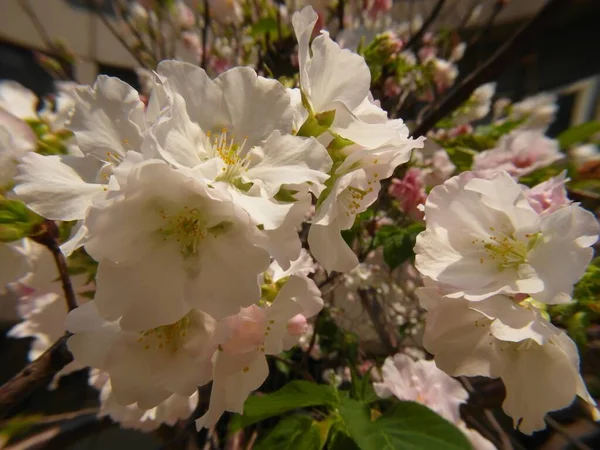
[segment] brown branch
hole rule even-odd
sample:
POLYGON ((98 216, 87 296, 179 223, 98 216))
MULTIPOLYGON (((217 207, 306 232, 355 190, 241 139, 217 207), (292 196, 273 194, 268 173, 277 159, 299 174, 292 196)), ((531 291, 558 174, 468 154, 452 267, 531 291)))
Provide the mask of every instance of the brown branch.
POLYGON ((25 399, 39 388, 46 386, 52 379, 54 375, 73 360, 72 354, 68 351, 66 343, 68 334, 61 338, 56 342, 37 359, 29 364, 6 383, 0 387, 0 419, 8 417, 15 408, 22 403, 25 399))
POLYGON ((454 88, 437 104, 432 107, 430 113, 426 115, 413 131, 413 135, 418 136, 424 135, 433 128, 443 118, 467 101, 475 89, 481 85, 492 80, 508 65, 512 58, 516 57, 526 48, 526 44, 532 40, 537 33, 541 31, 548 20, 556 16, 565 6, 569 5, 570 0, 549 0, 543 8, 531 19, 525 24, 499 49, 484 63, 475 71, 454 88))
POLYGON ((149 56, 152 60, 151 62, 154 67, 157 63, 158 57, 148 46, 144 40, 144 38, 139 31, 135 26, 131 19, 126 13, 126 8, 122 1, 123 0, 117 0, 115 3, 113 0, 113 7, 117 13, 119 18, 125 23, 128 29, 133 35, 136 39, 138 43, 141 50, 149 56))
POLYGON ((420 40, 427 30, 433 23, 436 19, 440 13, 443 7, 446 0, 439 0, 432 10, 432 11, 416 34, 411 37, 403 49, 410 49, 419 43, 420 40))
POLYGON ((59 230, 53 221, 47 220, 39 226, 35 235, 30 237, 36 242, 45 246, 53 255, 61 281, 64 294, 67 306, 69 312, 78 307, 76 297, 70 279, 66 259, 59 246, 58 241, 59 230))
MULTIPOLYGON (((0 419, 7 417, 18 405, 37 389, 47 385, 51 381, 55 374, 72 361, 73 357, 67 348, 66 341, 70 334, 68 333, 56 342, 37 359, 29 364, 11 379, 0 387, 0 419)), ((36 242, 43 245, 50 250, 57 266, 68 310, 71 311, 78 306, 68 272, 67 262, 58 244, 58 229, 54 221, 46 220, 39 227, 32 239, 36 242)))
POLYGON ((363 308, 366 309, 374 326, 375 330, 389 353, 395 353, 398 348, 398 343, 396 333, 390 328, 380 304, 378 302, 373 288, 359 288, 358 292, 363 308))
POLYGON ((19 4, 22 9, 29 18, 40 37, 48 49, 48 52, 53 56, 60 66, 60 73, 55 74, 66 80, 76 81, 74 77, 71 74, 71 65, 64 58, 61 51, 54 43, 37 15, 28 0, 19 0, 19 4))
POLYGON ((566 427, 563 426, 558 422, 548 415, 546 415, 545 420, 549 426, 558 432, 564 439, 568 441, 570 445, 579 450, 593 450, 589 446, 585 444, 569 433, 566 427))
POLYGON ((210 19, 209 0, 204 0, 203 22, 202 35, 202 48, 201 63, 201 67, 206 70, 208 45, 207 44, 208 36, 208 32, 210 24, 210 19))
POLYGON ((143 67, 147 69, 153 69, 153 67, 146 62, 129 44, 110 22, 108 20, 102 12, 95 0, 88 0, 88 5, 95 10, 96 14, 101 20, 106 27, 116 39, 120 42, 122 46, 126 48, 136 61, 143 67))

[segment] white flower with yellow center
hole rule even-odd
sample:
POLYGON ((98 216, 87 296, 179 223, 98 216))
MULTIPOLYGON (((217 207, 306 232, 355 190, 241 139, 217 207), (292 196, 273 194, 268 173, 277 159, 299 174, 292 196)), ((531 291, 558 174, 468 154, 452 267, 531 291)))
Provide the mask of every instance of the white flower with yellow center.
POLYGON ((104 320, 100 315, 95 302, 91 301, 72 311, 67 318, 67 329, 74 334, 68 339, 68 346, 74 357, 76 362, 106 372, 109 376, 113 395, 116 402, 121 405, 132 405, 136 403, 138 407, 145 410, 153 408, 174 394, 189 397, 196 391, 197 387, 209 383, 212 373, 211 358, 216 348, 212 341, 215 325, 215 320, 203 312, 188 309, 172 323, 140 331, 128 331, 121 328, 118 323, 104 320))
POLYGON ((279 82, 260 77, 250 68, 235 68, 223 73, 213 82, 201 68, 176 61, 167 61, 159 65, 158 72, 164 81, 164 87, 169 99, 166 103, 165 110, 157 124, 150 129, 151 141, 148 145, 173 166, 193 176, 205 179, 212 183, 222 183, 230 192, 236 202, 247 211, 255 222, 268 230, 279 228, 292 205, 278 202, 274 198, 283 185, 296 185, 305 183, 318 195, 324 188, 323 182, 328 178, 331 161, 324 147, 313 138, 300 138, 292 135, 293 111, 289 94, 279 82), (197 101, 199 93, 205 97, 197 101))
POLYGON ((570 405, 576 395, 594 406, 594 401, 588 392, 579 372, 579 358, 576 347, 566 334, 547 321, 531 299, 519 302, 504 295, 495 295, 479 302, 468 301, 463 298, 446 298, 436 288, 427 287, 416 290, 422 305, 427 311, 424 344, 425 349, 434 355, 437 366, 451 376, 474 376, 501 377, 504 382, 507 394, 503 406, 504 411, 513 418, 515 427, 526 434, 545 428, 544 416, 548 412, 564 408, 570 405))
POLYGON ((498 293, 531 295, 535 300, 550 304, 570 302, 573 284, 582 276, 593 255, 591 247, 597 239, 600 228, 593 215, 579 206, 570 205, 542 217, 531 207, 518 184, 504 171, 490 180, 474 178, 472 173, 465 172, 432 189, 425 205, 427 229, 418 236, 415 248, 417 270, 443 285, 448 296, 478 301, 498 293))
POLYGON ((212 188, 173 169, 161 160, 147 160, 132 168, 127 178, 126 187, 112 198, 98 203, 90 209, 87 221, 89 237, 85 245, 87 251, 98 263, 96 302, 101 315, 108 320, 119 320, 124 329, 140 330, 152 328, 177 321, 190 307, 201 309, 218 319, 239 311, 239 307, 251 305, 260 298, 258 277, 269 265, 269 254, 254 245, 259 238, 258 231, 245 211, 237 207, 225 190, 212 188))

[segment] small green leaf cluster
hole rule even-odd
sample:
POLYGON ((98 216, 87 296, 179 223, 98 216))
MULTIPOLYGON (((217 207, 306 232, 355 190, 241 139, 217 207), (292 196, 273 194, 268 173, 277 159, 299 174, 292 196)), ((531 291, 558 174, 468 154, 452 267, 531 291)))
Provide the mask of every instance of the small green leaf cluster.
POLYGON ((245 405, 243 416, 236 416, 231 423, 229 431, 233 432, 273 417, 281 418, 276 425, 254 448, 260 449, 319 450, 325 448, 337 450, 381 450, 427 448, 442 450, 460 450, 472 448, 465 436, 453 425, 423 405, 411 402, 395 402, 382 409, 376 403, 378 399, 373 392, 369 376, 359 377, 353 373, 353 389, 349 391, 338 391, 333 386, 316 384, 301 380, 292 381, 274 393, 249 398, 245 405))

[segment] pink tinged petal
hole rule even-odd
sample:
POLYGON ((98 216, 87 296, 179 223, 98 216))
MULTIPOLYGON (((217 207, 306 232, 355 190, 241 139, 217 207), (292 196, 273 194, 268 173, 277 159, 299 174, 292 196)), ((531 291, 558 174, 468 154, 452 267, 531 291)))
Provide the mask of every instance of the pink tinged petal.
POLYGON ((88 209, 95 198, 103 194, 105 186, 101 184, 86 183, 76 171, 63 162, 62 158, 58 156, 44 156, 34 153, 30 153, 24 156, 19 167, 20 174, 17 178, 19 185, 14 189, 20 199, 26 203, 30 209, 47 218, 54 220, 75 220, 84 218, 88 209))
POLYGON ((596 241, 600 232, 600 227, 595 217, 589 212, 578 206, 572 205, 560 209, 543 218, 540 241, 529 254, 529 261, 544 282, 544 290, 533 294, 534 299, 550 304, 565 303, 571 300, 573 286, 583 275, 593 255, 593 251, 591 247, 596 241))
POLYGON ((288 321, 287 326, 287 331, 289 335, 294 336, 301 336, 306 332, 308 328, 308 324, 306 318, 303 314, 298 314, 288 321))

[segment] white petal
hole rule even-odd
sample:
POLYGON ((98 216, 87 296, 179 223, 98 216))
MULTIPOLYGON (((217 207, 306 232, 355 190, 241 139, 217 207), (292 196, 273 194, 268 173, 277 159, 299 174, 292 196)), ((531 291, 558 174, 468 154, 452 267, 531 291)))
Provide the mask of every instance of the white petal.
POLYGON ((34 153, 28 153, 22 160, 19 166, 20 174, 17 178, 20 184, 14 189, 20 199, 26 203, 28 207, 37 213, 49 219, 56 220, 72 220, 83 219, 94 198, 104 193, 104 186, 100 184, 85 183, 77 172, 63 162, 62 158, 58 156, 44 156, 34 153))
POLYGON ((293 126, 293 112, 289 95, 284 87, 277 81, 258 76, 254 70, 247 67, 236 67, 223 73, 217 78, 216 83, 223 91, 224 99, 230 119, 232 130, 238 138, 247 139, 248 146, 254 146, 269 136, 273 130, 278 130, 284 133, 290 133, 293 126))
POLYGON ((37 118, 36 107, 38 99, 34 93, 17 82, 9 80, 4 80, 0 82, 0 108, 21 119, 26 119, 37 118))
POLYGON ((259 159, 257 163, 251 165, 242 177, 244 181, 253 182, 260 186, 268 197, 273 197, 283 184, 299 184, 307 182, 315 185, 317 196, 324 187, 323 183, 329 178, 328 173, 332 163, 326 149, 315 138, 303 138, 290 135, 283 135, 278 131, 274 131, 261 147, 255 147, 249 154, 249 158, 259 159))
POLYGON ((123 157, 127 150, 139 151, 142 139, 141 134, 144 127, 144 105, 139 98, 139 94, 130 86, 117 78, 100 75, 93 88, 87 86, 79 88, 73 91, 76 101, 74 113, 70 121, 69 127, 74 133, 78 144, 83 154, 92 154, 102 160, 107 160, 108 153, 123 157))
POLYGON ((210 79, 204 70, 195 65, 173 60, 167 60, 160 63, 157 69, 158 74, 165 78, 165 88, 169 91, 179 94, 185 100, 188 114, 191 120, 196 123, 205 131, 220 131, 221 127, 229 125, 229 118, 223 97, 223 93, 220 87, 210 79))
POLYGON ((327 226, 313 224, 309 230, 308 239, 308 243, 312 254, 317 261, 329 272, 333 271, 346 272, 352 269, 358 265, 358 258, 342 237, 340 228, 335 221, 327 226))
MULTIPOLYGON (((310 99, 315 112, 322 112, 333 109, 332 104, 337 101, 342 103, 351 111, 358 107, 367 96, 370 88, 370 71, 363 57, 346 49, 341 49, 326 33, 314 39, 311 46, 312 52, 312 57, 307 65, 307 76, 310 80, 310 89, 306 93, 310 99)), ((307 89, 303 85, 301 89, 307 89)))

